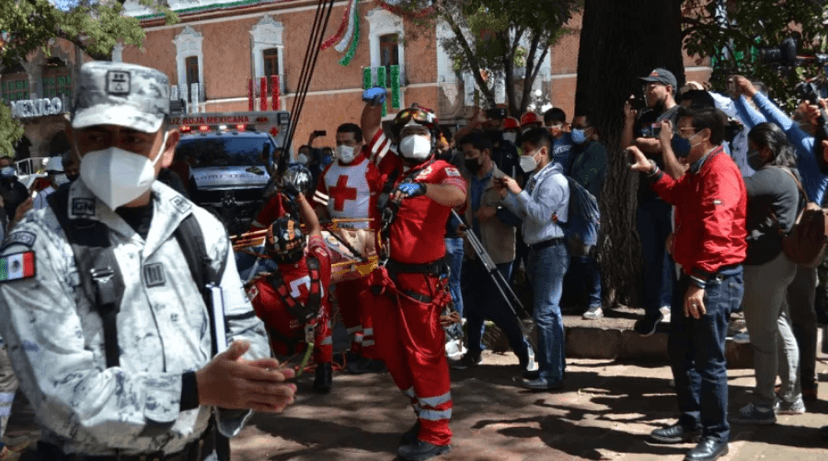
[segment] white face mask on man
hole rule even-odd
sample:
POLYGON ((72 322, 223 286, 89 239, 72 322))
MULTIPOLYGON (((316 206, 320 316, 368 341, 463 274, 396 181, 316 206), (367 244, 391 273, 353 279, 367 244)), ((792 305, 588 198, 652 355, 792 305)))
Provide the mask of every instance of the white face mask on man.
POLYGON ((421 135, 408 135, 403 138, 400 143, 400 152, 404 158, 416 161, 422 161, 427 159, 431 154, 432 148, 430 140, 421 135))
POLYGON ((336 147, 336 153, 337 157, 341 163, 345 164, 349 164, 355 159, 356 155, 356 151, 354 147, 348 146, 343 144, 336 147))
POLYGON ((161 147, 152 160, 146 156, 115 147, 89 152, 81 158, 80 171, 80 177, 84 183, 93 193, 98 198, 112 210, 131 202, 149 190, 156 178, 155 165, 163 155, 169 132, 165 132, 161 147))

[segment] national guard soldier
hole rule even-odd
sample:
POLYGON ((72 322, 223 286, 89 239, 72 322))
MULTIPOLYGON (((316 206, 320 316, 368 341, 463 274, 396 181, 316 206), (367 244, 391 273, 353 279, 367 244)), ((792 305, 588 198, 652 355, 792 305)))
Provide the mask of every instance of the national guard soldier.
POLYGON ((119 63, 93 62, 81 66, 77 96, 67 134, 80 160, 80 180, 64 185, 50 196, 48 207, 28 213, 2 246, 0 261, 0 326, 22 388, 34 408, 42 434, 38 449, 39 459, 115 461, 228 459, 227 438, 236 435, 253 411, 279 412, 292 402, 296 385, 284 383, 294 375, 271 358, 264 328, 245 297, 225 230, 214 217, 155 179, 160 169, 170 165, 180 133, 164 121, 169 112, 168 78, 159 71, 145 67, 119 63))

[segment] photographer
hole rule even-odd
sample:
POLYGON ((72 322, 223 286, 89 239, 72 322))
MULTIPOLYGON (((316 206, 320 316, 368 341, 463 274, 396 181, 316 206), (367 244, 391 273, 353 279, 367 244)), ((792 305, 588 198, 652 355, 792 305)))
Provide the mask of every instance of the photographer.
POLYGON ((674 291, 668 348, 681 416, 676 424, 652 431, 651 439, 661 443, 684 443, 702 435, 697 446, 688 452, 686 459, 712 461, 727 453, 730 431, 727 419, 728 386, 725 352, 725 339, 730 314, 739 308, 743 294, 742 263, 747 252, 745 220, 747 208, 746 189, 737 166, 722 148, 726 117, 721 111, 709 108, 680 110, 677 137, 683 141, 674 142, 687 152, 685 163, 690 165, 687 174, 676 180, 665 173, 635 145, 627 149, 635 160, 630 169, 646 174, 641 181, 653 188, 666 202, 676 206, 677 223, 675 236, 671 243, 673 256, 683 269, 674 291))
MULTIPOLYGON (((643 271, 643 297, 642 302, 646 315, 635 324, 635 330, 645 337, 653 334, 659 322, 669 315, 670 296, 673 284, 673 263, 665 249, 665 242, 672 231, 671 206, 657 196, 644 181, 639 183, 636 225, 641 243, 644 262, 643 271)), ((622 147, 634 146, 659 166, 664 168, 676 180, 685 169, 672 157, 662 155, 662 143, 658 140, 662 121, 669 120, 673 126, 677 126, 678 110, 674 97, 677 86, 676 78, 670 71, 657 67, 646 77, 640 78, 644 83, 643 89, 647 110, 636 120, 637 112, 628 101, 624 108, 625 125, 622 134, 622 147)))
MULTIPOLYGON (((824 198, 828 179, 821 171, 813 150, 815 138, 804 131, 786 115, 766 96, 757 90, 749 80, 742 76, 731 76, 731 94, 738 112, 748 128, 752 128, 760 123, 765 121, 774 123, 784 131, 795 150, 797 163, 803 189, 809 201, 821 204, 824 198), (749 101, 755 105, 755 110, 749 101)), ((817 336, 815 301, 817 278, 817 270, 799 265, 795 279, 788 287, 787 299, 794 331, 800 351, 800 372, 803 397, 805 401, 817 400, 816 354, 817 336)), ((811 122, 816 127, 816 119, 811 122)))

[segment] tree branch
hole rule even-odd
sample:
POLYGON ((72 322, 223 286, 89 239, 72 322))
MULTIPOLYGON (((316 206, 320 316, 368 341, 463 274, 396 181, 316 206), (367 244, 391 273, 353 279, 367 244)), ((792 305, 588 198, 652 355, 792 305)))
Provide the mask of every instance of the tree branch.
POLYGON ((472 70, 472 74, 479 88, 489 102, 494 106, 495 100, 493 93, 486 82, 483 79, 481 73, 481 67, 476 57, 457 22, 452 18, 450 14, 446 14, 444 17, 457 38, 460 45, 469 62, 469 66, 472 70))

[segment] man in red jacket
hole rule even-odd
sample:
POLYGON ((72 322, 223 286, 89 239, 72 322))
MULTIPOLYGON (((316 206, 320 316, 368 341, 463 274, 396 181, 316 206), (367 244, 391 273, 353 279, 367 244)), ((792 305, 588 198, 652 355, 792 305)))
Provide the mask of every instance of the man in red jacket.
POLYGON ((628 151, 636 160, 630 169, 644 173, 655 191, 667 202, 676 207, 676 229, 671 244, 673 257, 681 267, 681 276, 674 290, 668 347, 681 416, 677 424, 652 431, 651 440, 663 443, 684 443, 702 435, 698 445, 689 451, 685 459, 691 461, 711 461, 727 454, 730 432, 727 417, 727 380, 725 350, 725 338, 730 314, 739 308, 743 292, 742 263, 746 255, 746 219, 747 201, 746 190, 738 167, 724 151, 721 144, 725 133, 726 116, 712 107, 694 110, 681 109, 676 133, 672 137, 671 146, 677 157, 690 168, 678 181, 664 173, 636 147, 629 147, 628 151))

